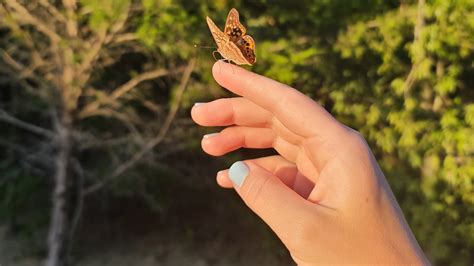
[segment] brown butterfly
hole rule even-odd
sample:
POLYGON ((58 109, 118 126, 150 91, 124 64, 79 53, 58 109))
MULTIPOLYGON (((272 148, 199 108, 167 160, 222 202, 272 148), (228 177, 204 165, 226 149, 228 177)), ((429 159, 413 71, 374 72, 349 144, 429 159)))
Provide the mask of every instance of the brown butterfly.
POLYGON ((246 31, 245 27, 240 23, 238 11, 233 7, 229 12, 226 22, 224 32, 221 31, 209 17, 206 17, 207 23, 217 45, 217 51, 221 54, 224 59, 232 61, 238 65, 249 64, 247 65, 252 65, 256 62, 255 47, 255 43, 252 37, 245 35, 246 31))

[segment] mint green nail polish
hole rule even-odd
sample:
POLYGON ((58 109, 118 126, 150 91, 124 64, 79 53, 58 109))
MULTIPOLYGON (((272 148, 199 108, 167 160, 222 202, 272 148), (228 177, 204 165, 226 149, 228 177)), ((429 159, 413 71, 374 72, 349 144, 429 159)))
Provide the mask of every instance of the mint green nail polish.
POLYGON ((237 161, 230 167, 229 172, 229 177, 236 186, 241 187, 241 186, 245 180, 249 172, 249 168, 248 167, 245 163, 241 161, 237 161))
POLYGON ((202 137, 205 139, 206 139, 214 136, 220 133, 209 133, 211 134, 207 134, 202 137))

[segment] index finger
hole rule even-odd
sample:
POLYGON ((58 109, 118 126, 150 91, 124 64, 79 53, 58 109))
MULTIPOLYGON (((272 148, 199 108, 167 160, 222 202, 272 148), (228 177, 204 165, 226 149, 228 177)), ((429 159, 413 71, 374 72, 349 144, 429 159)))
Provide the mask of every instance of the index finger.
POLYGON ((237 94, 244 97, 272 113, 281 123, 296 134, 304 137, 323 136, 329 136, 334 135, 334 130, 338 128, 343 128, 336 119, 329 114, 326 110, 311 99, 297 90, 286 85, 271 79, 246 70, 240 67, 219 61, 214 64, 212 72, 215 79, 220 85, 237 94))

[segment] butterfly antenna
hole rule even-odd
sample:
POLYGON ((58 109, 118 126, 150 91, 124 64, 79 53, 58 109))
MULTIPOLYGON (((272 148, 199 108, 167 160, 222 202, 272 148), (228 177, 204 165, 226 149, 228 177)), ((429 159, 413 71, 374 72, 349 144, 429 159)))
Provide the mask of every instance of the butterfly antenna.
POLYGON ((197 48, 211 49, 215 49, 218 47, 208 46, 204 46, 196 44, 194 44, 194 47, 197 48))

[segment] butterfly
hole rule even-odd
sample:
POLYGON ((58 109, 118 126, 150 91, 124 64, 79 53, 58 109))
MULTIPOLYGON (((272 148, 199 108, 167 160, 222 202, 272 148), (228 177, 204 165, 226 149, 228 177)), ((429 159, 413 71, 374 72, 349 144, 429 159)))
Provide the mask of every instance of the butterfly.
POLYGON ((232 61, 238 65, 245 65, 243 64, 251 65, 255 64, 256 60, 255 49, 255 43, 252 37, 245 35, 246 31, 245 27, 240 23, 238 11, 233 7, 229 12, 226 21, 224 32, 221 31, 209 17, 206 17, 207 23, 214 39, 217 45, 217 50, 222 56, 226 60, 232 61))

